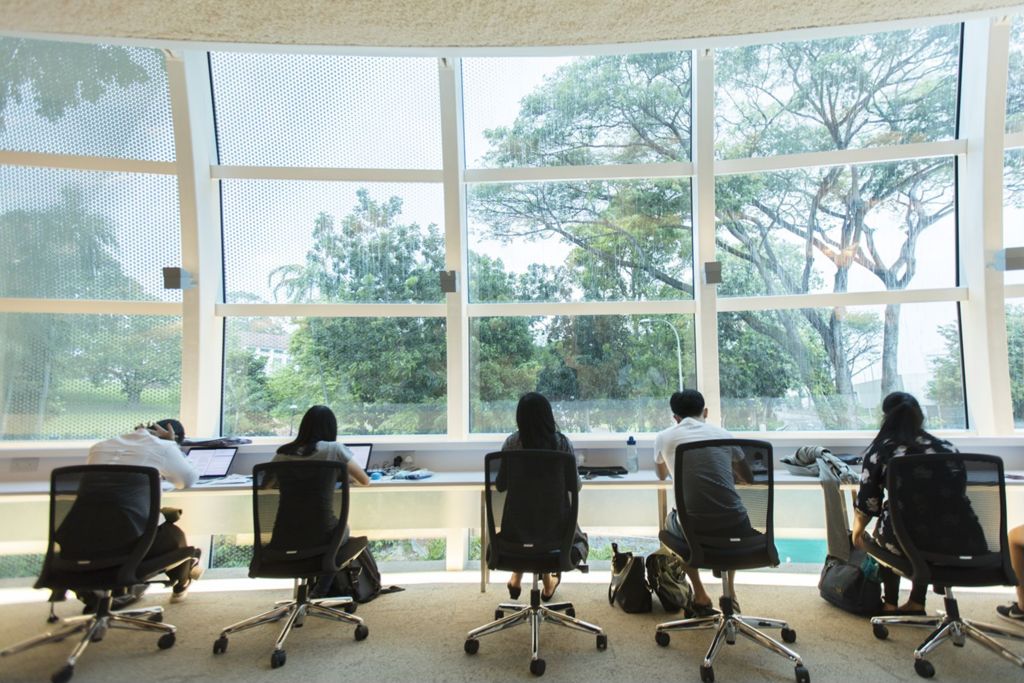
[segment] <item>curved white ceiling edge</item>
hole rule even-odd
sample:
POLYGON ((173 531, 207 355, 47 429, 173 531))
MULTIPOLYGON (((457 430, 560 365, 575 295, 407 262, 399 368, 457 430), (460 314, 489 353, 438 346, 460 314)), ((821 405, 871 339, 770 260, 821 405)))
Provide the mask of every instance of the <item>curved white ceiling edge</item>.
POLYGON ((602 51, 673 43, 680 47, 696 43, 717 45, 756 42, 756 35, 787 33, 820 35, 851 32, 851 27, 898 26, 956 18, 1010 15, 1024 11, 1024 4, 1002 0, 853 0, 692 0, 688 2, 649 0, 449 0, 441 2, 426 0, 293 0, 289 2, 258 2, 239 0, 0 0, 0 33, 39 37, 104 38, 119 42, 168 46, 194 44, 221 49, 246 46, 278 47, 314 46, 368 53, 438 54, 443 51, 469 54, 578 51, 580 46, 602 46, 602 51))

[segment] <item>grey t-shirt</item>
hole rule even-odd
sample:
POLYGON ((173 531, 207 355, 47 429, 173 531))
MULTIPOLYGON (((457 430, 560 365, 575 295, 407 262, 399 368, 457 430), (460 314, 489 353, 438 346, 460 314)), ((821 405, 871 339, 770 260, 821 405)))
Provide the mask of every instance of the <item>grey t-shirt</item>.
POLYGON ((285 454, 279 452, 275 454, 272 461, 276 462, 285 461, 297 461, 313 459, 317 460, 336 461, 346 464, 352 459, 353 455, 349 448, 345 444, 335 441, 331 442, 325 441, 321 441, 316 443, 316 450, 312 453, 306 456, 285 454))
POLYGON ((712 447, 687 451, 685 469, 681 475, 687 515, 693 527, 699 531, 721 529, 743 523, 748 517, 746 509, 735 487, 732 463, 744 460, 743 450, 731 447, 712 447))

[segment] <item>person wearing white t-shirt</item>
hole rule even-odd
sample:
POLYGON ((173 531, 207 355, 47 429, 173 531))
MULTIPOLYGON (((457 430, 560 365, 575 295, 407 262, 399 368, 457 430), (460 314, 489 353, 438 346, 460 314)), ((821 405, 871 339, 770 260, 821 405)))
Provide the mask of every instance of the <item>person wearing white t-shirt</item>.
MULTIPOLYGON (((751 528, 746 509, 735 488, 735 481, 752 481, 753 477, 741 449, 724 447, 707 451, 712 457, 701 458, 696 466, 687 467, 687 480, 683 484, 686 495, 688 520, 705 535, 748 536, 758 533, 751 528)), ((706 422, 708 413, 703 396, 696 389, 673 393, 669 401, 676 424, 659 433, 656 437, 654 459, 658 476, 663 480, 672 477, 677 445, 703 441, 734 438, 729 432, 706 422)), ((702 582, 698 570, 686 566, 685 571, 693 586, 693 608, 700 617, 714 612, 713 603, 702 582)), ((666 531, 682 539, 683 535, 678 519, 677 512, 674 508, 669 514, 665 524, 666 531)), ((731 595, 735 596, 733 585, 735 571, 728 571, 727 576, 731 595)), ((738 603, 734 597, 734 609, 738 603)))
MULTIPOLYGON (((152 467, 158 470, 163 478, 179 489, 191 487, 198 479, 198 475, 179 447, 185 436, 184 426, 177 419, 163 419, 148 426, 138 425, 133 432, 99 442, 90 448, 86 463, 92 465, 126 465, 152 467)), ((185 599, 190 583, 201 575, 200 550, 195 549, 193 559, 168 570, 167 575, 172 582, 172 603, 185 599)), ((167 521, 161 514, 161 523, 146 558, 153 557, 188 547, 184 532, 171 521, 167 521)), ((118 603, 119 608, 129 602, 118 603)))

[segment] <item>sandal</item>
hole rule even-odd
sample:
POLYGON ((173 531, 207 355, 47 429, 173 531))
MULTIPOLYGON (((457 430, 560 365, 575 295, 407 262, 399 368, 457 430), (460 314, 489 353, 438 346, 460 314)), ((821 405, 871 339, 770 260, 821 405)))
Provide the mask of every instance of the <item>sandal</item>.
POLYGON ((541 595, 541 599, 545 602, 550 602, 553 598, 555 592, 560 584, 561 580, 561 572, 556 572, 554 575, 556 580, 553 588, 550 593, 545 593, 542 589, 541 595))

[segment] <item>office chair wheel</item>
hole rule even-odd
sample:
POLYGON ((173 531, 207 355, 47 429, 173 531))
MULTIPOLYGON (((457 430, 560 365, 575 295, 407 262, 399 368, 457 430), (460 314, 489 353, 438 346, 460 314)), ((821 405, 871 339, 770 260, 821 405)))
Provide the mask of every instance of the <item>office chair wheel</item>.
POLYGON ((286 662, 286 654, 284 650, 277 650, 272 653, 271 660, 271 667, 275 669, 284 666, 286 662))
POLYGON ((175 644, 176 638, 175 633, 166 633, 158 639, 158 647, 163 650, 171 648, 175 644))
POLYGON ((538 677, 543 675, 545 671, 546 665, 545 660, 541 659, 531 660, 530 669, 531 673, 538 677))
POLYGON ((877 639, 882 640, 888 639, 889 632, 888 628, 883 624, 872 624, 872 630, 873 634, 877 639))
POLYGON ((790 628, 783 628, 781 631, 781 635, 782 639, 785 643, 790 644, 795 643, 797 639, 797 635, 795 630, 790 628))
POLYGON ((574 618, 576 617, 576 613, 574 607, 570 607, 564 610, 565 615, 569 617, 574 618))
POLYGON ((669 645, 671 639, 669 634, 666 632, 658 631, 655 635, 656 642, 659 646, 666 647, 669 645))
POLYGON ((358 624, 355 629, 354 636, 356 641, 360 641, 364 640, 368 637, 369 631, 368 627, 364 624, 358 624))
POLYGON ((494 611, 494 620, 498 620, 504 617, 504 613, 502 610, 498 609, 494 611))
POLYGON ((914 665, 915 671, 920 676, 924 678, 932 678, 935 674, 935 669, 931 662, 923 659, 916 659, 914 665))
POLYGON ((603 651, 607 649, 607 644, 608 642, 606 634, 599 634, 596 637, 597 650, 603 651))
POLYGON ((700 675, 702 683, 714 683, 715 678, 714 671, 712 666, 700 666, 700 675))
POLYGON ((74 667, 70 665, 66 665, 52 675, 51 680, 52 683, 66 683, 72 678, 74 671, 74 667))
POLYGON ((797 683, 810 683, 810 679, 809 672, 805 666, 799 665, 795 667, 795 675, 797 683))
POLYGON ((472 655, 476 654, 479 650, 479 641, 475 639, 467 639, 464 643, 464 650, 467 654, 472 655))
POLYGON ((226 636, 222 636, 214 641, 213 648, 213 655, 221 654, 225 653, 228 647, 228 639, 226 636))

